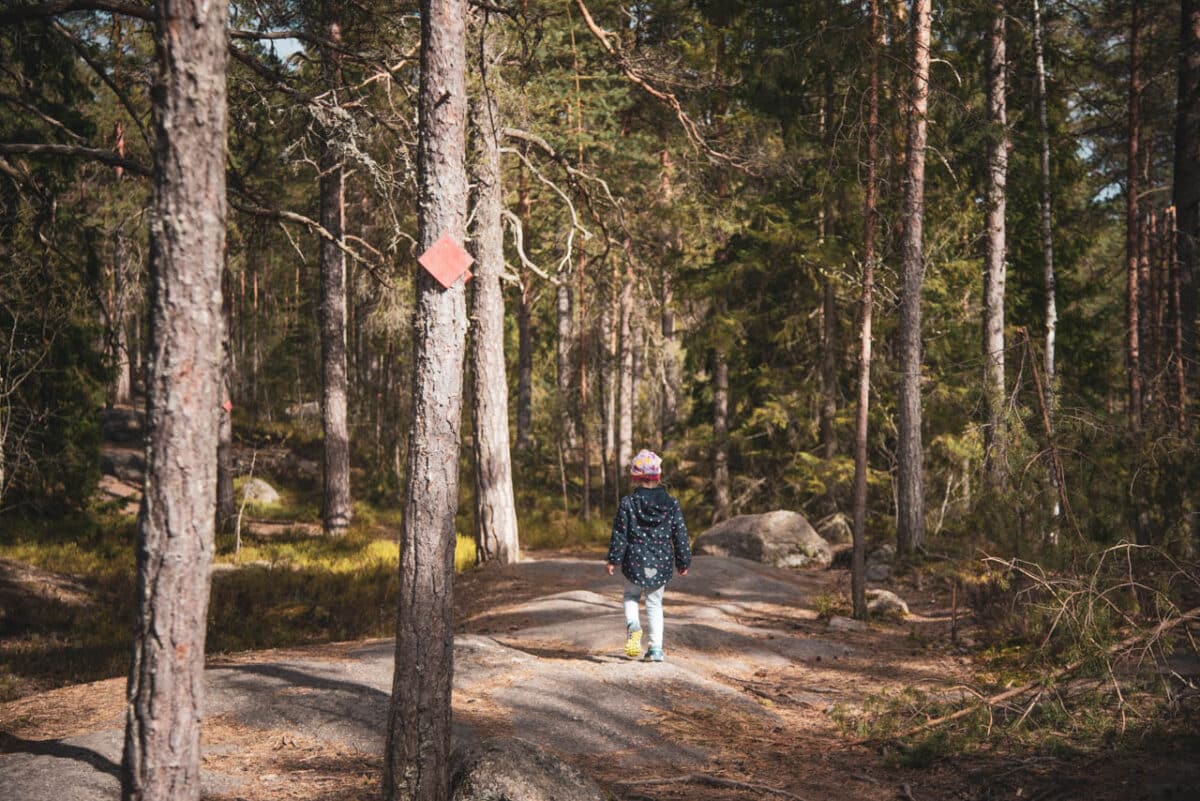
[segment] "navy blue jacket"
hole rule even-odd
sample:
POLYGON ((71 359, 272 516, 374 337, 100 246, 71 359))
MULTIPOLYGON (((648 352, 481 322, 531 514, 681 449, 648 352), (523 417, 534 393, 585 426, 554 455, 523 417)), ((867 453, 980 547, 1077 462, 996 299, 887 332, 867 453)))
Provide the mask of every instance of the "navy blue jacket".
POLYGON ((620 565, 624 576, 631 582, 647 588, 656 588, 666 584, 673 575, 673 567, 682 570, 689 568, 691 555, 688 533, 679 503, 661 487, 641 487, 621 499, 614 522, 607 562, 614 565, 620 565))

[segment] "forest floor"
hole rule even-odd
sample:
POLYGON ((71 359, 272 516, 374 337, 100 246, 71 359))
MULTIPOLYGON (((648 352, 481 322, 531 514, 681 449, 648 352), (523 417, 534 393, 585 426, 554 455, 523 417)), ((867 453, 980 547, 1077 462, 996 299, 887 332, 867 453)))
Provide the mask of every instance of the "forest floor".
MULTIPOLYGON (((622 799, 825 799, 914 801, 1016 799, 1114 801, 1200 798, 1200 770, 1196 737, 1162 739, 1098 750, 1029 751, 1000 741, 962 752, 949 748, 904 751, 880 744, 854 744, 858 733, 845 723, 861 710, 911 697, 914 688, 931 697, 961 698, 964 686, 979 686, 983 662, 950 638, 950 613, 945 596, 909 585, 893 587, 907 598, 914 614, 904 621, 874 622, 863 630, 841 630, 818 618, 813 602, 846 591, 844 571, 784 571, 737 559, 698 557, 689 576, 675 579, 667 592, 666 663, 642 663, 624 658, 620 581, 603 574, 601 553, 540 553, 514 566, 489 565, 457 577, 454 697, 455 738, 460 741, 482 736, 520 737, 561 755, 622 799), (724 787, 693 781, 698 775, 726 780, 724 787)), ((391 639, 370 640, 213 656, 208 669, 203 795, 213 801, 297 799, 336 801, 377 798, 394 648, 391 639)), ((46 801, 117 798, 125 682, 123 677, 42 692, 0 705, 0 784, 5 798, 46 801)), ((68 596, 80 592, 70 579, 33 571, 25 583, 68 596)))

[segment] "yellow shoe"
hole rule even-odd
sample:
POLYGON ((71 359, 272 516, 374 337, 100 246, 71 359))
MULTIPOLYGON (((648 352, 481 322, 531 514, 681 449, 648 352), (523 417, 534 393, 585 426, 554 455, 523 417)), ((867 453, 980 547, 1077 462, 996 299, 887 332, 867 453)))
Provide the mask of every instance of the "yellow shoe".
POLYGON ((625 645, 625 652, 628 657, 633 658, 639 657, 641 652, 641 645, 642 631, 638 629, 629 632, 625 645))

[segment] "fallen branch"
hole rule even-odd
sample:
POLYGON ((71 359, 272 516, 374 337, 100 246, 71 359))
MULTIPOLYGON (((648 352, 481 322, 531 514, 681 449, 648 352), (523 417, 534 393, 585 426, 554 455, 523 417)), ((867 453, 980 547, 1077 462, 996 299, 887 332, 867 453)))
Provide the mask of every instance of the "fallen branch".
MULTIPOLYGON (((984 707, 991 709, 1002 705, 1007 701, 1026 692, 1044 690, 1050 685, 1078 670, 1091 660, 1082 657, 1055 671, 1048 676, 1031 684, 1015 687, 982 700, 977 704, 963 708, 951 714, 936 718, 902 732, 884 737, 869 737, 847 743, 847 747, 862 745, 884 739, 902 739, 933 729, 962 718, 984 707)), ((1181 624, 1200 618, 1200 606, 1174 618, 1163 621, 1148 632, 1141 632, 1130 636, 1108 648, 1105 653, 1109 658, 1142 642, 1157 640, 1163 634, 1181 624)))
POLYGON ((617 782, 616 786, 659 786, 677 784, 699 784, 705 786, 724 789, 733 789, 772 794, 795 801, 807 801, 801 797, 785 790, 767 785, 745 782, 704 774, 686 774, 678 777, 635 780, 617 782))

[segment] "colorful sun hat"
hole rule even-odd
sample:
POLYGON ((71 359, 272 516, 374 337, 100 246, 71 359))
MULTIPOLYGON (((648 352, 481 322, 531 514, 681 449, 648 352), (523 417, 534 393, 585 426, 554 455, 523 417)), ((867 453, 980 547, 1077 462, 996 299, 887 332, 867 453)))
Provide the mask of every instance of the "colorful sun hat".
POLYGON ((661 458, 653 452, 648 450, 641 450, 633 459, 631 465, 631 478, 658 479, 661 475, 661 458))

